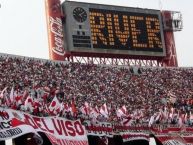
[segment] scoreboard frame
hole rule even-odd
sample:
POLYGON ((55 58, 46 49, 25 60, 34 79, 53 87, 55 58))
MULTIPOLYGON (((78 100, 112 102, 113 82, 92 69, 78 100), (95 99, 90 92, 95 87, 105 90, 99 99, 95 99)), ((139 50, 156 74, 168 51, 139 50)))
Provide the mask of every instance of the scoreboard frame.
POLYGON ((73 54, 81 53, 81 55, 88 54, 95 55, 103 55, 126 56, 131 56, 135 57, 139 56, 150 57, 166 57, 166 52, 163 29, 161 13, 159 10, 136 8, 117 6, 99 4, 87 3, 70 1, 66 1, 62 4, 63 12, 65 15, 64 31, 65 35, 66 48, 66 52, 70 52, 73 54), (102 25, 105 31, 98 33, 102 28, 98 25, 102 25), (118 29, 117 24, 119 24, 119 32, 118 34, 118 29), (150 47, 150 43, 151 41, 151 45, 156 47, 150 47), (115 23, 115 20, 117 20, 120 22, 115 23), (128 24, 123 22, 127 20, 128 24), (97 31, 95 25, 97 22, 97 31), (133 47, 134 43, 136 43, 135 46, 137 47, 133 47), (150 39, 150 36, 155 37, 150 39), (100 33, 104 34, 103 37, 100 33), (112 32, 110 36, 109 32, 112 32), (115 35, 119 35, 119 38, 115 35), (124 45, 127 46, 129 47, 124 47, 124 45), (93 20, 93 16, 94 17, 94 23, 93 20), (94 38, 94 36, 98 36, 94 38), (99 15, 102 14, 103 16, 99 15), (147 28, 150 27, 150 29, 147 28))

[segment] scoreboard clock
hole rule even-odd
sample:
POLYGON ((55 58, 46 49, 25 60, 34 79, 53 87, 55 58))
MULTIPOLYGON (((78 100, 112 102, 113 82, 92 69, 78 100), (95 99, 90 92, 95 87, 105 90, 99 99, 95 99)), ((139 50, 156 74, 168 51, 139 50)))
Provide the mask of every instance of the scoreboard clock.
POLYGON ((64 30, 66 38, 67 46, 67 50, 74 52, 104 53, 115 54, 133 55, 152 56, 159 56, 163 57, 166 55, 165 50, 165 45, 162 25, 161 12, 158 10, 142 9, 138 8, 122 7, 115 6, 84 3, 68 1, 65 1, 62 5, 66 17, 64 30))
POLYGON ((73 12, 73 16, 76 21, 78 22, 82 22, 86 21, 87 17, 87 13, 84 9, 80 7, 75 7, 77 8, 74 8, 73 12))

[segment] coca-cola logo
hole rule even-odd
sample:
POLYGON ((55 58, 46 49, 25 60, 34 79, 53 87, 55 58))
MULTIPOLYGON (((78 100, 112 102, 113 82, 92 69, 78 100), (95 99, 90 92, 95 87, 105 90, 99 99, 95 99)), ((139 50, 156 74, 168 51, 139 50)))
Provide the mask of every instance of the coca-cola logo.
POLYGON ((63 37, 62 22, 62 20, 61 19, 56 17, 57 18, 50 17, 50 28, 51 34, 53 37, 53 44, 54 46, 52 47, 52 51, 57 54, 63 56, 64 56, 64 55, 65 51, 64 53, 63 40, 64 42, 63 37))

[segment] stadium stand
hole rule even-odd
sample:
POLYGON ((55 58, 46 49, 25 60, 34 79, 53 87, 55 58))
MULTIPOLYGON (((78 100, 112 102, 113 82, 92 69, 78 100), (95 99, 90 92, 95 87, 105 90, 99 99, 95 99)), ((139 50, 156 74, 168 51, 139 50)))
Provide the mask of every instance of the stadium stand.
POLYGON ((124 67, 112 66, 104 66, 92 64, 86 64, 63 62, 53 62, 49 60, 45 60, 23 57, 0 55, 0 92, 0 107, 16 109, 38 116, 51 116, 55 115, 72 119, 80 118, 83 120, 101 121, 105 121, 124 124, 124 119, 131 120, 125 122, 145 123, 149 123, 150 127, 154 123, 166 123, 179 124, 184 123, 192 126, 193 120, 193 68, 153 68, 139 67, 137 71, 125 66, 124 67))

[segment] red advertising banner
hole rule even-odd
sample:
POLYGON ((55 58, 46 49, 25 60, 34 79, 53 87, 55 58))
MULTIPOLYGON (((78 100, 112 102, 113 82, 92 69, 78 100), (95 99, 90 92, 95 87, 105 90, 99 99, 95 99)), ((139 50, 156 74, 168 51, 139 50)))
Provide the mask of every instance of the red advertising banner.
POLYGON ((51 137, 54 138, 57 143, 57 145, 63 145, 63 144, 67 145, 71 145, 72 143, 76 145, 88 145, 88 141, 86 132, 85 127, 81 124, 80 120, 71 121, 64 118, 54 117, 38 117, 30 115, 29 114, 14 110, 10 109, 6 109, 0 108, 0 141, 3 140, 12 139, 28 133, 33 133, 40 137, 39 133, 37 132, 42 132, 46 134, 52 143, 51 137))
POLYGON ((64 49, 64 41, 63 28, 61 16, 61 9, 60 0, 45 0, 46 4, 46 10, 47 26, 48 32, 49 50, 49 55, 50 59, 54 60, 58 60, 63 61, 64 59, 65 50, 64 49))

